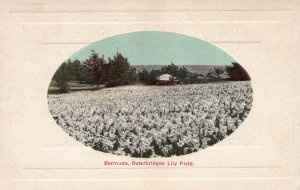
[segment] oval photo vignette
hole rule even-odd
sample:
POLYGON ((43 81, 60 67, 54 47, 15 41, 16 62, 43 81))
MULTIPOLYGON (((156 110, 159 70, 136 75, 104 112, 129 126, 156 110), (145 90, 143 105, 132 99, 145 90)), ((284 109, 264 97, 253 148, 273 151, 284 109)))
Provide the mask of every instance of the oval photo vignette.
POLYGON ((253 93, 250 76, 242 65, 223 50, 205 41, 192 37, 176 33, 153 31, 143 31, 122 34, 100 40, 81 49, 64 61, 53 75, 48 90, 48 105, 50 113, 58 125, 70 136, 87 146, 99 151, 112 154, 141 158, 168 157, 186 155, 200 151, 219 142, 235 131, 247 117, 251 109, 253 100, 253 93))

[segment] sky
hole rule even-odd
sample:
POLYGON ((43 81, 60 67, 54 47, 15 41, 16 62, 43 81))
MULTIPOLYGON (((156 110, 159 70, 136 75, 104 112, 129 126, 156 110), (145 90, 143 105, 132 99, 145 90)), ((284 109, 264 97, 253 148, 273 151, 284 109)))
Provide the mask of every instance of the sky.
POLYGON ((69 59, 73 60, 77 59, 83 61, 87 59, 91 53, 91 50, 95 50, 100 56, 104 55, 105 58, 112 57, 119 51, 123 56, 127 57, 130 64, 133 65, 167 65, 172 62, 177 65, 228 65, 235 61, 229 54, 217 47, 205 41, 192 37, 176 33, 152 31, 144 31, 140 32, 127 33, 118 35, 101 40, 91 44, 81 49, 69 57, 69 59))

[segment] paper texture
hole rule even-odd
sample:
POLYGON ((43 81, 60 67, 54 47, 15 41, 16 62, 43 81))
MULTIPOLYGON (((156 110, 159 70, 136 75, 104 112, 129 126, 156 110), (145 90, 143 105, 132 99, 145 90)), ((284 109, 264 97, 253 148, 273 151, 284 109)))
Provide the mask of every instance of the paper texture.
POLYGON ((300 172, 299 159, 300 132, 299 69, 299 3, 295 1, 236 1, 232 0, 220 1, 195 0, 187 1, 137 1, 133 0, 89 1, 78 0, 72 1, 60 1, 22 0, 2 1, 0 11, 0 136, 0 189, 100 189, 119 189, 123 188, 138 189, 194 189, 198 188, 221 189, 288 189, 295 190, 300 188, 299 179, 300 172), (245 67, 252 78, 253 98, 253 105, 249 115, 238 130, 218 144, 192 154, 178 157, 150 159, 153 161, 177 161, 194 162, 194 167, 139 167, 107 166, 104 161, 141 161, 150 160, 116 156, 96 151, 83 145, 71 138, 58 127, 48 110, 47 99, 47 90, 52 76, 62 62, 74 52, 91 43, 114 35, 136 31, 159 31, 174 32, 191 36, 207 41, 219 47, 231 55, 245 67))

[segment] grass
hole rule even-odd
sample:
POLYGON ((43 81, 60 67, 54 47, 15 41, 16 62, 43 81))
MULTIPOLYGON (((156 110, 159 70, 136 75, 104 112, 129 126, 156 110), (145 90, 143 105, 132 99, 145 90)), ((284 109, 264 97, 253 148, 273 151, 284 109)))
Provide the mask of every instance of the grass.
POLYGON ((49 89, 51 87, 57 87, 57 85, 56 81, 52 80, 51 81, 49 85, 49 89))
MULTIPOLYGON (((95 85, 86 84, 75 81, 71 81, 66 83, 66 92, 67 92, 85 90, 91 90, 98 89, 95 86, 95 85)), ((50 83, 48 90, 48 94, 55 94, 66 93, 64 92, 62 92, 60 88, 57 84, 57 82, 52 80, 50 83)))
MULTIPOLYGON (((76 81, 69 81, 71 82, 67 82, 66 85, 68 87, 88 87, 92 85, 80 83, 76 81)), ((58 87, 57 83, 55 82, 57 81, 51 80, 49 87, 50 88, 54 88, 58 87)))
POLYGON ((74 81, 70 82, 67 82, 67 86, 70 87, 87 87, 92 86, 88 84, 84 84, 74 81))

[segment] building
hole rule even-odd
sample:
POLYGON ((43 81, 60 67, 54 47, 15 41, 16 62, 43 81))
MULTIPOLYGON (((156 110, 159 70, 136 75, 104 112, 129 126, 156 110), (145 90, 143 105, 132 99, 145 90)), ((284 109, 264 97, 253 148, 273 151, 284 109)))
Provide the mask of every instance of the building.
POLYGON ((157 77, 156 81, 156 85, 164 86, 167 85, 175 85, 180 84, 180 80, 176 79, 176 77, 171 76, 173 75, 167 74, 162 74, 164 75, 159 75, 161 76, 157 77))

